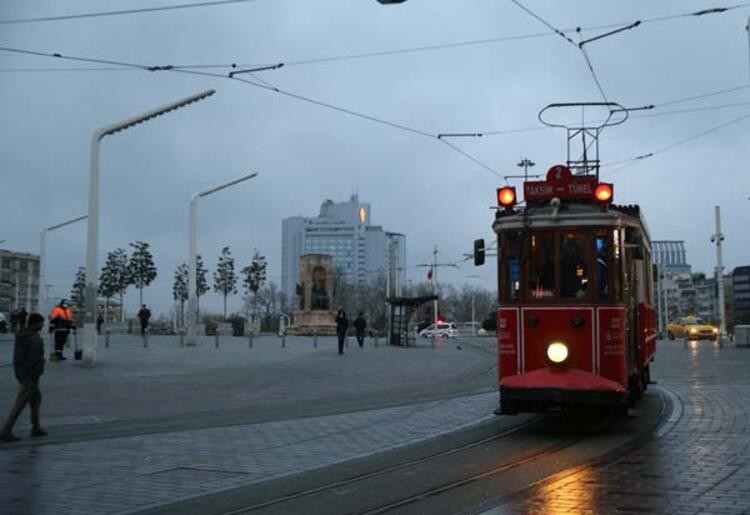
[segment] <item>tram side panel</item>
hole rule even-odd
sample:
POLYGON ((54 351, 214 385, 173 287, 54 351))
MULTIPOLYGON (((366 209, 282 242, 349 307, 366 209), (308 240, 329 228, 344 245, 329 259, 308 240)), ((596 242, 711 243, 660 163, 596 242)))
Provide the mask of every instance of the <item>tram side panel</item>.
POLYGON ((520 361, 522 341, 520 331, 520 310, 517 308, 509 308, 499 307, 497 314, 498 362, 498 385, 503 378, 520 373, 521 365, 520 361))
POLYGON ((656 313, 654 308, 650 305, 641 302, 638 306, 638 316, 640 324, 639 331, 639 366, 644 369, 655 355, 656 349, 657 330, 656 325, 656 313))
POLYGON ((601 307, 597 309, 598 319, 598 346, 596 359, 597 363, 597 374, 616 382, 624 387, 628 387, 626 348, 627 343, 626 335, 627 312, 625 306, 615 306, 611 307, 601 307))

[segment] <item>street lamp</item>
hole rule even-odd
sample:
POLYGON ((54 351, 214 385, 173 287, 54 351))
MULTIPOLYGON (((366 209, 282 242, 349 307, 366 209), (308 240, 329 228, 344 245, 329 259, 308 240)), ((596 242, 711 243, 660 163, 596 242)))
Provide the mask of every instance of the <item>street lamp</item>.
POLYGON ((99 145, 103 138, 183 107, 213 95, 216 90, 210 89, 131 118, 101 128, 95 132, 92 138, 91 153, 91 163, 89 185, 86 254, 86 277, 85 300, 86 307, 84 322, 83 347, 83 359, 86 364, 93 366, 96 361, 97 342, 96 323, 96 311, 98 283, 97 257, 98 249, 99 201, 99 145))
POLYGON ((194 193, 191 197, 189 215, 189 248, 188 271, 188 303, 187 334, 186 345, 196 345, 196 314, 197 280, 196 274, 197 264, 197 203, 198 199, 212 194, 255 177, 259 174, 256 172, 215 187, 194 193))
POLYGON ((524 177, 527 178, 528 176, 528 169, 534 166, 536 164, 527 158, 525 156, 518 164, 517 162, 517 166, 523 168, 524 170, 524 177))
POLYGON ((46 313, 47 311, 47 298, 45 285, 46 283, 46 262, 45 258, 46 236, 48 232, 64 227, 80 221, 86 219, 88 215, 83 215, 76 218, 45 228, 40 231, 39 273, 38 296, 38 310, 45 318, 45 326, 47 319, 46 313))

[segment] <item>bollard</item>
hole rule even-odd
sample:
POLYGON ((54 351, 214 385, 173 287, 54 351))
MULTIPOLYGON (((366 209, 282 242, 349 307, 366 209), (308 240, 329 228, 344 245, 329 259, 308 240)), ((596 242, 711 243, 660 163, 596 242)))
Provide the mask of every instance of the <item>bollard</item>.
POLYGON ((216 330, 215 335, 215 348, 218 348, 219 346, 219 332, 220 331, 216 330))
POLYGON ((249 348, 253 348, 253 339, 254 335, 252 331, 250 331, 248 337, 248 346, 249 348))
POLYGON ((110 340, 110 331, 111 330, 107 329, 105 331, 105 348, 109 348, 110 340))
POLYGON ((315 331, 313 337, 313 344, 314 348, 317 348, 318 346, 318 336, 317 331, 315 331))
POLYGON ((282 335, 281 347, 284 348, 286 347, 286 333, 285 331, 282 335))
POLYGON ((184 330, 181 329, 179 332, 179 336, 180 346, 181 348, 184 347, 184 337, 185 335, 184 330))
POLYGON ((685 349, 689 348, 688 347, 688 343, 689 339, 688 338, 684 338, 683 347, 685 349))
POLYGON ((374 333, 374 346, 377 348, 379 346, 378 341, 378 334, 376 333, 374 333))
POLYGON ((433 334, 431 340, 431 346, 432 348, 436 348, 436 338, 435 334, 433 334))
POLYGON ((143 342, 143 346, 144 348, 148 347, 148 338, 147 333, 144 332, 142 336, 143 342))

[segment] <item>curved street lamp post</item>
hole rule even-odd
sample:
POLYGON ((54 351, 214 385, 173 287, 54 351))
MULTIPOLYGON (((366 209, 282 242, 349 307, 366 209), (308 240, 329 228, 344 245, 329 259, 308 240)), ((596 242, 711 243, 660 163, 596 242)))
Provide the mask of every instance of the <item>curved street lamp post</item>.
POLYGON ((91 163, 89 183, 87 236, 86 249, 86 274, 84 330, 82 346, 84 363, 91 366, 95 366, 97 355, 96 312, 98 285, 97 255, 98 251, 99 199, 99 144, 103 138, 183 107, 206 98, 214 94, 216 90, 210 89, 117 123, 103 127, 96 131, 92 137, 91 154, 91 163))
POLYGON ((191 346, 196 345, 197 285, 197 203, 198 199, 212 194, 255 177, 259 174, 255 172, 242 177, 212 188, 194 193, 191 197, 189 215, 189 244, 188 275, 188 307, 186 344, 191 346))

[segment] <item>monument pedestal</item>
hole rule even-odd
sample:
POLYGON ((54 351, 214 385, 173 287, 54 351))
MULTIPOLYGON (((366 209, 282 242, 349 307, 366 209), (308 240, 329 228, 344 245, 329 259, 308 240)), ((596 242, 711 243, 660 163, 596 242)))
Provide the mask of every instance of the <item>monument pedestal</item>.
POLYGON ((293 325, 289 327, 289 334, 296 335, 311 335, 315 334, 322 335, 336 335, 336 325, 335 320, 336 312, 328 310, 315 310, 309 311, 299 310, 295 310, 293 315, 294 319, 293 325))

